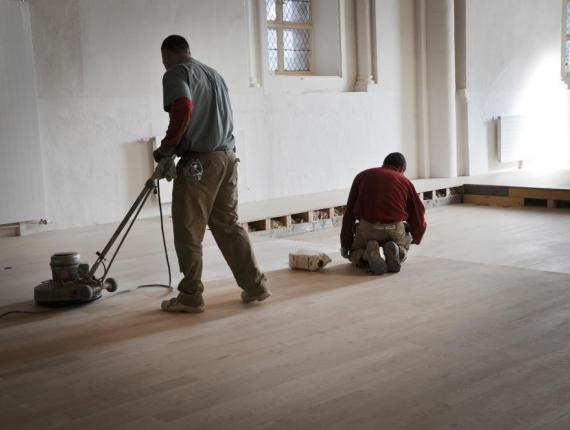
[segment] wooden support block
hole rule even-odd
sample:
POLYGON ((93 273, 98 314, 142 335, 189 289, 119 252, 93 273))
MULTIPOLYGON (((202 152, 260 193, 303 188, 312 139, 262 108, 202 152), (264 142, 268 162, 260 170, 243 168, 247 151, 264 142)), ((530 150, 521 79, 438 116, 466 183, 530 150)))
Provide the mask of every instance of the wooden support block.
POLYGON ((346 210, 346 206, 338 206, 334 208, 335 217, 339 217, 343 216, 346 210))
POLYGON ((439 189, 435 191, 436 198, 444 198, 448 197, 449 193, 449 189, 447 188, 443 189, 439 189))
POLYGON ((512 197, 491 196, 469 195, 464 195, 464 203, 468 204, 472 204, 490 206, 515 207, 524 207, 524 198, 512 197))
POLYGON ((325 208, 327 209, 321 209, 313 211, 312 212, 312 221, 317 221, 322 220, 331 219, 331 213, 329 208, 325 208))
POLYGON ((547 202, 547 208, 552 209, 557 208, 557 202, 554 200, 549 199, 547 202))
POLYGON ((332 208, 328 208, 328 218, 330 219, 334 219, 335 215, 335 211, 334 207, 332 208))
POLYGON ((303 213, 303 221, 306 222, 312 222, 314 219, 314 211, 308 211, 303 213))
POLYGON ((254 221, 249 223, 248 222, 250 231, 263 231, 270 230, 271 228, 271 220, 269 219, 264 219, 262 220, 254 221))
POLYGON ((0 226, 0 237, 12 237, 21 236, 21 224, 12 224, 10 225, 0 226))
POLYGON ((462 196, 464 193, 464 189, 461 185, 461 187, 453 187, 449 189, 450 195, 452 196, 461 194, 462 196))
POLYGON ((515 188, 509 188, 509 197, 519 197, 536 199, 553 200, 570 200, 570 190, 535 189, 537 188, 515 188))
POLYGON ((481 196, 494 196, 509 197, 509 191, 508 187, 501 186, 481 185, 466 184, 463 186, 464 194, 474 195, 481 196))
POLYGON ((276 217, 271 219, 271 227, 272 229, 277 228, 290 228, 292 224, 292 219, 290 215, 285 215, 287 216, 276 217))

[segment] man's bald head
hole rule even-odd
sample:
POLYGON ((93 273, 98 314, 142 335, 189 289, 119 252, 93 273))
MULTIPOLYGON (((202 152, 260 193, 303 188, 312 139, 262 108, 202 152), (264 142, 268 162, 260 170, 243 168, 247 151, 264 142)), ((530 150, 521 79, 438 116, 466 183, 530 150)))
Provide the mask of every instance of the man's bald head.
POLYGON ((163 63, 166 69, 168 69, 186 60, 191 57, 191 54, 188 42, 185 38, 179 35, 170 35, 164 39, 161 46, 161 50, 163 63))

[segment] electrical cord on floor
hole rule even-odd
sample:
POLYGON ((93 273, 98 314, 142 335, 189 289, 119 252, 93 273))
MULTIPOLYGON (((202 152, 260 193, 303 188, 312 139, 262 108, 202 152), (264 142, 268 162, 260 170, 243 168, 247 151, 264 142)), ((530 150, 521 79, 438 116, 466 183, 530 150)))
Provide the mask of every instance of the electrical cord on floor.
MULTIPOLYGON (((171 268, 167 248, 164 226, 164 220, 160 190, 160 181, 157 179, 157 190, 159 205, 160 221, 162 238, 164 250, 168 271, 168 285, 164 284, 147 284, 141 285, 133 289, 122 290, 110 295, 106 296, 93 302, 84 303, 87 304, 96 303, 124 294, 133 292, 139 289, 157 287, 166 288, 172 291, 172 279, 171 268)), ((13 310, 0 314, 0 319, 12 314, 41 314, 67 309, 64 307, 52 308, 46 310, 36 311, 13 310)), ((126 237, 126 235, 124 235, 123 242, 126 237)), ((130 231, 131 224, 128 231, 130 231)), ((70 310, 73 308, 66 308, 70 310)), ((120 246, 122 244, 122 240, 120 246)))
POLYGON ((137 287, 137 289, 142 288, 157 287, 161 287, 168 288, 172 291, 172 280, 171 267, 170 265, 165 236, 163 216, 161 196, 160 189, 160 182, 161 181, 157 180, 157 191, 158 197, 160 218, 161 230, 162 237, 164 250, 168 272, 168 285, 162 284, 151 284, 141 285, 137 287))
POLYGON ((0 318, 2 318, 11 314, 40 314, 44 313, 53 312, 56 310, 54 309, 48 309, 50 310, 38 311, 28 311, 18 310, 8 311, 2 314, 0 314, 0 318))

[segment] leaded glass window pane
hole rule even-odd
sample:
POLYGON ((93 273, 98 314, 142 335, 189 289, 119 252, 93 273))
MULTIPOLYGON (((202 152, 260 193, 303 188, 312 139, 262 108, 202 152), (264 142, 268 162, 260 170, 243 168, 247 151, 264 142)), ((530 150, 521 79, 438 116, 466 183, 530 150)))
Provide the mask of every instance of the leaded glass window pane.
POLYGON ((566 41, 565 58, 565 71, 567 76, 570 76, 570 40, 568 40, 566 41))
POLYGON ((266 9, 267 35, 268 65, 271 72, 281 73, 296 72, 310 72, 312 31, 311 14, 311 0, 265 0, 266 9))
POLYGON ((283 0, 283 22, 300 23, 309 23, 311 18, 310 13, 310 4, 309 0, 283 0))
POLYGON ((310 31, 301 29, 284 29, 283 32, 284 60, 284 69, 287 71, 310 71, 310 31))
POLYGON ((570 35, 570 2, 568 3, 567 4, 567 21, 566 34, 569 35, 570 35))
POLYGON ((267 33, 268 37, 268 55, 269 71, 278 71, 278 49, 277 34, 277 30, 269 28, 267 33))
POLYGON ((266 0, 266 17, 267 21, 275 21, 277 17, 276 10, 276 0, 266 0))

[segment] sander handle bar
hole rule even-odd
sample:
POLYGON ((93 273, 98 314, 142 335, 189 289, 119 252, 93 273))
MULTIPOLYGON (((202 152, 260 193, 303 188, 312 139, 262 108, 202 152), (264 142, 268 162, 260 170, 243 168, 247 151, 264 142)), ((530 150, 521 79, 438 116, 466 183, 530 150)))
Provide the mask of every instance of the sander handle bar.
MULTIPOLYGON (((144 187, 127 213, 102 251, 96 253, 98 257, 88 274, 89 278, 95 279, 95 274, 113 245, 129 221, 131 219, 131 223, 120 244, 119 248, 122 244, 132 225, 135 221, 150 194, 155 188, 155 182, 163 178, 170 180, 176 177, 176 172, 174 162, 174 157, 164 157, 157 165, 152 175, 146 182, 144 187), (132 219, 134 213, 134 218, 132 219)), ((105 272, 101 280, 103 282, 119 249, 117 248, 110 265, 105 268, 105 272)))

